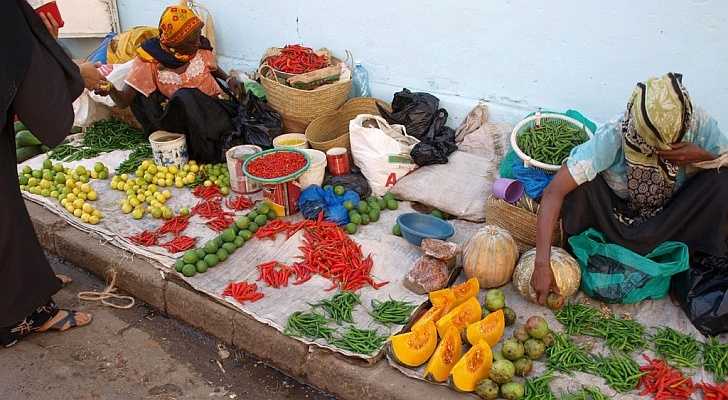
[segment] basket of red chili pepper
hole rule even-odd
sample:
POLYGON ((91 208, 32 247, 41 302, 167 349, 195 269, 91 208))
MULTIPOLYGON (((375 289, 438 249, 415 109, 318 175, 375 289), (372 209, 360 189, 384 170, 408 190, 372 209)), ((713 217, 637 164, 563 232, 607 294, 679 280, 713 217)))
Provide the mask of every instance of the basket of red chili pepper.
POLYGON ((279 148, 260 152, 248 158, 243 165, 243 172, 250 179, 261 183, 263 188, 263 194, 269 201, 273 210, 280 216, 292 215, 298 212, 298 201, 301 192, 301 188, 296 179, 309 169, 310 161, 305 152, 291 148, 279 148))

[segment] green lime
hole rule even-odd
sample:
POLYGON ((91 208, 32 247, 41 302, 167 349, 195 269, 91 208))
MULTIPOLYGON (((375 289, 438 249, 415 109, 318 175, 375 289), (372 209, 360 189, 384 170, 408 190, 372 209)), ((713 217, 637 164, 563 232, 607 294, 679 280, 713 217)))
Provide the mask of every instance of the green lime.
POLYGON ((354 223, 350 223, 346 225, 346 229, 347 233, 352 234, 356 234, 356 233, 358 229, 358 225, 354 223))
POLYGON ((432 216, 440 219, 444 219, 443 214, 440 210, 436 209, 435 209, 431 211, 430 215, 432 215, 432 216))
POLYGON ((205 256, 204 261, 208 266, 210 268, 215 267, 219 262, 220 261, 216 254, 209 254, 205 256))
POLYGON ((368 215, 370 222, 376 222, 379 220, 380 216, 380 211, 377 209, 371 209, 368 215))
POLYGON ((348 200, 343 203, 344 208, 348 210, 352 210, 354 209, 354 205, 352 201, 350 200, 348 200))
POLYGON ((206 255, 207 254, 203 247, 195 250, 198 259, 203 259, 206 255))
POLYGON ((251 233, 255 233, 259 229, 259 225, 254 222, 249 225, 248 229, 251 233))
POLYGON ((52 161, 49 159, 45 159, 43 162, 43 169, 52 169, 53 167, 52 161))
POLYGON ((237 220, 235 225, 240 229, 246 229, 248 226, 250 222, 249 218, 244 216, 237 220))
POLYGON ((370 218, 368 214, 362 214, 361 217, 361 225, 368 225, 370 222, 370 218))
POLYGON ((237 249, 243 246, 245 242, 245 239, 239 236, 237 236, 233 243, 237 249))
POLYGON ((399 224, 395 224, 392 229, 392 234, 396 236, 402 236, 401 232, 401 228, 399 224))
POLYGON ((253 211, 251 211, 247 216, 250 221, 254 221, 255 219, 259 214, 257 212, 253 211))
POLYGON ((359 203, 358 207, 358 211, 362 214, 367 214, 369 211, 369 207, 367 203, 363 201, 359 203))
POLYGON ((213 240, 209 240, 204 246, 204 250, 206 254, 212 254, 216 253, 219 248, 218 244, 213 240))
POLYGON ((387 203, 390 200, 395 200, 395 199, 394 195, 390 192, 387 192, 383 197, 383 198, 387 203))
POLYGON ((375 203, 377 202, 377 198, 373 196, 371 196, 367 198, 367 203, 372 204, 370 203, 375 203))
POLYGON ((192 264, 196 263, 199 258, 195 250, 189 250, 184 254, 182 258, 185 264, 192 264))
POLYGON ((213 240, 217 246, 219 248, 224 242, 221 237, 222 236, 218 236, 213 239, 213 240))
POLYGON ((338 196, 342 196, 345 194, 346 190, 346 189, 344 186, 338 185, 334 187, 334 193, 338 196))
POLYGON ((20 175, 19 180, 20 185, 27 185, 29 180, 29 178, 25 176, 21 176, 20 175))
MULTIPOLYGON (((33 171, 31 167, 27 165, 23 167, 22 172, 24 175, 31 174, 32 174, 33 171)), ((63 166, 61 164, 57 164, 59 165, 63 166)))
POLYGON ((33 177, 37 179, 41 179, 43 175, 43 172, 40 170, 33 170, 31 174, 32 176, 33 177))
POLYGON ((273 210, 272 210, 267 213, 267 219, 270 221, 272 221, 278 218, 278 217, 277 213, 273 210))
POLYGON ((241 238, 237 237, 233 240, 233 242, 227 243, 224 243, 221 248, 227 251, 229 255, 233 253, 239 246, 235 246, 237 245, 234 243, 235 240, 239 239, 243 240, 241 238))
POLYGON ((236 236, 235 230, 231 229, 225 229, 221 235, 222 240, 226 243, 228 243, 233 242, 236 236))
POLYGON ((184 261, 182 257, 175 262, 175 268, 177 272, 181 272, 182 270, 182 269, 186 263, 184 261))
POLYGON ((379 205, 380 210, 384 210, 387 209, 387 201, 383 198, 378 198, 377 201, 378 207, 379 205))
POLYGON ((368 203, 370 211, 370 212, 373 210, 381 211, 381 209, 379 206, 378 202, 374 201, 375 202, 368 203))
POLYGON ((57 184, 65 184, 66 180, 66 178, 65 174, 61 172, 57 172, 54 178, 54 182, 57 184))
POLYGON ((262 214, 260 215, 258 215, 254 220, 255 224, 256 224, 259 226, 263 226, 267 223, 267 219, 266 215, 262 214))
POLYGON ((200 260, 195 264, 195 268, 198 273, 205 273, 208 269, 209 268, 207 263, 203 260, 200 260))
POLYGON ((246 241, 250 240, 252 238, 253 234, 250 230, 245 229, 240 231, 239 236, 240 237, 246 241))
POLYGON ((351 215, 350 216, 350 222, 355 224, 357 225, 361 225, 362 223, 362 215, 358 214, 359 213, 355 213, 351 215))
POLYGON ((398 209, 398 204, 397 200, 393 199, 388 199, 386 202, 386 208, 390 210, 394 210, 398 209))
POLYGON ((196 275, 197 272, 195 266, 188 264, 184 266, 183 267, 181 273, 186 277, 191 277, 195 275, 196 275))
POLYGON ((269 214, 267 213, 271 210, 269 205, 268 204, 264 202, 265 203, 260 203, 257 208, 257 212, 260 214, 269 214))
POLYGON ((217 251, 216 255, 220 262, 224 262, 229 256, 229 252, 223 248, 222 248, 217 251))

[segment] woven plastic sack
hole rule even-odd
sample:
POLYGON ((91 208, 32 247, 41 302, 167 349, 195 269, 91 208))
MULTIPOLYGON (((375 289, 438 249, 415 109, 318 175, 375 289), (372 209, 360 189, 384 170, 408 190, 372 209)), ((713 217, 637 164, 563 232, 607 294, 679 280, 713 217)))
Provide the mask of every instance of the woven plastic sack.
POLYGON ((581 268, 581 288, 590 297, 608 303, 634 304, 647 299, 661 299, 668 293, 671 277, 689 268, 689 252, 686 244, 678 242, 665 242, 644 257, 618 245, 607 242, 604 234, 591 228, 579 235, 569 238, 569 242, 581 268))

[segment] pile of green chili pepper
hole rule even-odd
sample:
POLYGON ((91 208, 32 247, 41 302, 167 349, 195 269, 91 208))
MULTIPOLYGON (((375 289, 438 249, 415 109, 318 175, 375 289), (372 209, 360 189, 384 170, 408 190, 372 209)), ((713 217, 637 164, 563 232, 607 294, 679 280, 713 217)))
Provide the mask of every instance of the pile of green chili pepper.
POLYGON ((344 350, 366 355, 372 354, 379 350, 383 346, 387 339, 387 336, 382 336, 375 330, 370 330, 358 329, 350 325, 340 338, 335 338, 329 341, 330 344, 344 350))
POLYGON ((525 154, 538 161, 549 164, 556 165, 561 165, 569 155, 572 149, 588 140, 588 135, 585 130, 580 128, 569 122, 564 120, 553 118, 542 118, 540 125, 536 126, 535 121, 530 126, 520 132, 517 137, 517 142, 518 146, 525 154))
POLYGON ((359 295, 349 292, 342 292, 335 295, 330 299, 326 299, 322 300, 318 303, 311 305, 314 307, 321 307, 327 315, 338 324, 342 324, 342 322, 354 323, 352 313, 354 306, 361 304, 361 301, 359 295))
POLYGON ((595 308, 582 304, 567 304, 562 309, 555 313, 556 318, 564 327, 566 333, 570 335, 578 335, 587 334, 584 332, 591 332, 591 330, 598 320, 604 318, 600 311, 595 308))
POLYGON ((110 119, 96 122, 85 130, 81 146, 74 146, 68 143, 63 143, 52 150, 49 154, 50 159, 62 161, 76 161, 95 157, 102 153, 117 150, 129 150, 134 149, 142 144, 148 143, 147 138, 142 132, 135 129, 120 120, 110 119))
POLYGON ((314 312, 302 312, 298 311, 289 316, 284 332, 286 335, 306 338, 314 340, 319 339, 324 339, 331 340, 334 329, 328 327, 327 325, 329 321, 325 316, 314 312))
POLYGON ((374 320, 383 324, 387 325, 391 324, 402 325, 406 324, 409 319, 412 311, 417 307, 411 303, 402 301, 391 300, 380 302, 376 300, 371 300, 372 310, 370 314, 374 320))
POLYGON ((562 395, 559 400, 610 400, 607 396, 601 392, 601 390, 596 387, 586 387, 574 393, 567 393, 562 395))
POLYGON ((595 308, 581 304, 571 304, 564 307, 556 313, 556 319, 563 324, 566 332, 572 335, 585 335, 605 339, 607 347, 615 351, 630 353, 646 347, 647 343, 645 336, 645 327, 636 321, 605 315, 595 308))
POLYGON ((712 373, 716 382, 724 382, 728 376, 728 343, 722 345, 715 337, 711 337, 703 346, 703 365, 706 371, 708 371, 712 373))
POLYGON ((552 392, 549 385, 553 378, 553 373, 547 371, 547 373, 539 377, 530 378, 525 380, 524 387, 524 395, 523 400, 556 400, 556 396, 552 392))
POLYGON ((595 373, 599 376, 605 379, 606 383, 612 388, 620 393, 624 393, 635 389, 639 383, 640 377, 646 373, 640 372, 640 366, 633 360, 629 357, 624 355, 616 355, 608 357, 595 357, 595 373))
POLYGON ((701 347, 698 341, 692 337, 676 331, 668 327, 663 327, 658 329, 652 337, 656 353, 666 360, 669 363, 679 368, 693 369, 697 368, 699 354, 701 347))
POLYGON ((548 358, 547 365, 550 369, 568 373, 574 371, 589 373, 594 373, 596 366, 595 360, 591 357, 585 349, 576 345, 568 335, 560 333, 554 335, 554 343, 547 349, 546 354, 548 358))
POLYGON ((151 146, 149 143, 139 145, 135 150, 133 150, 130 154, 126 160, 122 162, 116 170, 116 174, 127 174, 134 173, 144 160, 149 159, 153 156, 151 146))

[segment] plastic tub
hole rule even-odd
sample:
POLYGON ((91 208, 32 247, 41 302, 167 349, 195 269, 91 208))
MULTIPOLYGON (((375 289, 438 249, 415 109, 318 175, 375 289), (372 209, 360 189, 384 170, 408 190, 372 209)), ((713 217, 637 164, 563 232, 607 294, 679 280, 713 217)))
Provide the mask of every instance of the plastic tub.
POLYGON ((298 180, 302 190, 312 185, 320 185, 323 183, 327 164, 327 158, 325 153, 314 149, 303 149, 302 151, 308 155, 310 162, 310 168, 298 180))
POLYGON ((157 165, 166 166, 174 165, 180 167, 188 162, 188 153, 185 135, 181 134, 164 131, 156 131, 149 136, 149 141, 151 145, 154 160, 157 165))
POLYGON ((276 148, 287 148, 304 149, 308 149, 309 147, 308 141, 305 134, 297 133, 290 133, 277 136, 273 141, 273 146, 276 148))
POLYGON ((269 204, 279 217, 294 215, 299 212, 298 205, 298 200, 300 197, 301 187, 297 179, 307 171, 311 164, 309 156, 302 150, 290 148, 283 148, 281 149, 273 149, 264 151, 247 158, 243 164, 243 171, 249 180, 255 181, 261 184, 264 197, 269 200, 269 204), (306 163, 301 169, 286 176, 272 179, 257 177, 251 174, 248 169, 249 163, 255 159, 261 157, 271 154, 277 152, 294 152, 302 154, 306 159, 306 163))
POLYGON ((229 149, 226 153, 227 164, 229 172, 231 188, 233 192, 240 194, 251 194, 261 191, 261 186, 258 182, 248 178, 243 171, 243 165, 246 159, 253 155, 262 151, 261 147, 254 145, 241 145, 229 149))
POLYGON ((337 176, 346 175, 351 173, 351 166, 348 151, 346 148, 340 147, 336 147, 329 149, 326 153, 330 175, 337 176))
POLYGON ((455 232, 453 227, 450 223, 430 215, 418 213, 407 213, 400 215, 397 219, 397 223, 400 227, 401 232, 404 238, 413 245, 420 246, 422 241, 427 238, 446 240, 453 236, 455 232))
POLYGON ((524 193, 524 187, 522 183, 516 180, 504 178, 499 178, 495 180, 492 188, 492 192, 495 197, 504 200, 509 203, 513 204, 519 201, 524 193))

